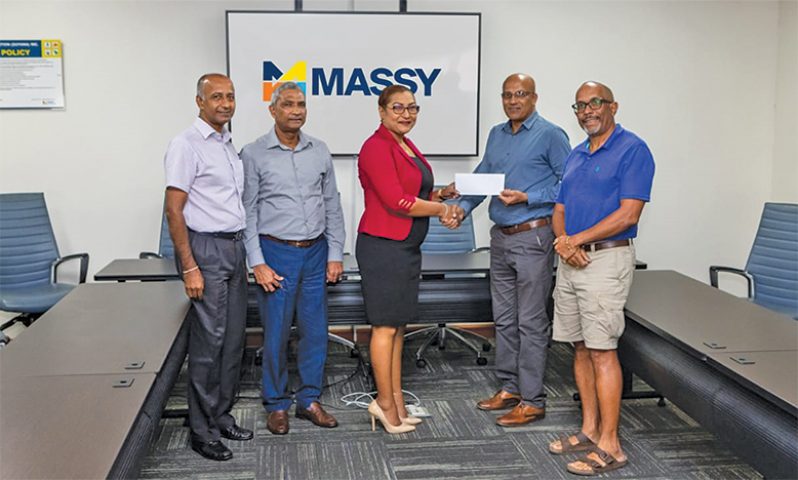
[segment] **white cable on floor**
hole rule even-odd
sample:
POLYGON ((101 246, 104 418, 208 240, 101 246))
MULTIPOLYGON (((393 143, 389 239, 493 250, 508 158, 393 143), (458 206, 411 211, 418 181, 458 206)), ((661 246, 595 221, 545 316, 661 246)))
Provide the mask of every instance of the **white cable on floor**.
MULTIPOLYGON (((370 392, 355 392, 342 396, 340 400, 346 407, 353 407, 367 409, 369 404, 375 399, 376 391, 370 392)), ((419 406, 421 405, 421 401, 418 396, 411 392, 406 390, 402 390, 402 393, 406 396, 412 397, 410 401, 406 398, 404 403, 419 406)))

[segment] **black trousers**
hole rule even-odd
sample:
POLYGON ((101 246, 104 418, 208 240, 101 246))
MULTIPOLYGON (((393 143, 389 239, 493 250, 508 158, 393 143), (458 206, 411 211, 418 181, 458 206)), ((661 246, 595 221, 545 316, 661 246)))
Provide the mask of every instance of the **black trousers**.
MULTIPOLYGON (((204 441, 216 441, 220 439, 220 430, 231 427, 236 421, 230 413, 239 388, 240 370, 245 338, 247 293, 247 275, 244 244, 241 239, 218 238, 208 234, 189 231, 189 240, 193 256, 200 268, 204 279, 204 292, 201 300, 193 300, 188 316, 190 324, 188 355, 188 391, 189 423, 192 435, 204 441)), ((183 270, 178 259, 178 270, 183 270)))

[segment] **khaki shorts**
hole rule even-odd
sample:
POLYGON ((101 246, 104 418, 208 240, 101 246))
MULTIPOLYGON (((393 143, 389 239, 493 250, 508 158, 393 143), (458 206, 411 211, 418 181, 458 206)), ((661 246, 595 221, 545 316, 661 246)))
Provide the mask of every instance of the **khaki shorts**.
POLYGON ((624 307, 632 282, 635 260, 634 246, 610 248, 589 253, 592 262, 583 269, 575 268, 561 261, 558 267, 554 297, 555 306, 554 310, 553 339, 562 342, 575 342, 584 341, 587 348, 602 350, 615 350, 625 327, 624 307))

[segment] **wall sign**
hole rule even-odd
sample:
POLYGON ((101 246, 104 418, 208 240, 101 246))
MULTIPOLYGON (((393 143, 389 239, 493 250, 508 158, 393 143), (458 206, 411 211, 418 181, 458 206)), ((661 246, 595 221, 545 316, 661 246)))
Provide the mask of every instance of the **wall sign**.
POLYGON ((0 40, 0 108, 64 108, 63 66, 63 46, 61 40, 53 39, 44 40, 0 40))

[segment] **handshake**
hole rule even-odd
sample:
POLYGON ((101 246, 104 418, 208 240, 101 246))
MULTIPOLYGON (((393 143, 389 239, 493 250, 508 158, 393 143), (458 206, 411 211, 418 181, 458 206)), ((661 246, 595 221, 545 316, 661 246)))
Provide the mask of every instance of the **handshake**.
MULTIPOLYGON (((460 226, 465 216, 464 209, 457 205, 442 203, 443 208, 442 212, 438 215, 441 224, 450 229, 455 229, 460 226)), ((442 188, 438 192, 441 201, 452 199, 459 197, 459 192, 456 190, 454 182, 442 188)))

